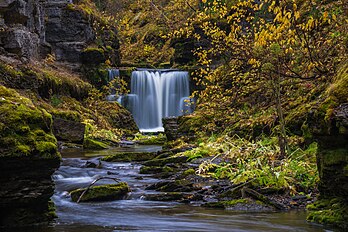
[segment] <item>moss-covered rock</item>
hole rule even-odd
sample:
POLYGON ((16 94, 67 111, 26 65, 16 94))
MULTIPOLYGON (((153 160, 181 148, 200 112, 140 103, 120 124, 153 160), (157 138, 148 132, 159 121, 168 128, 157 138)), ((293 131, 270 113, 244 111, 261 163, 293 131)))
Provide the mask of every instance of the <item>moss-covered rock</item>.
POLYGON ((59 158, 60 156, 57 149, 57 142, 52 133, 52 116, 44 110, 39 109, 28 99, 21 96, 14 90, 3 87, 5 86, 0 86, 0 115, 1 113, 0 122, 0 157, 8 157, 6 156, 16 157, 27 156, 40 158, 51 159, 59 158))
POLYGON ((136 142, 139 144, 144 145, 163 145, 167 140, 165 135, 161 133, 157 135, 144 136, 140 136, 140 138, 136 138, 136 142))
MULTIPOLYGON (((119 200, 124 198, 130 190, 130 189, 127 183, 123 182, 120 182, 122 183, 97 186, 90 187, 81 198, 80 202, 97 201, 119 200)), ((78 189, 70 192, 71 197, 73 202, 77 202, 81 195, 86 189, 78 189)))
POLYGON ((61 157, 57 149, 57 141, 52 132, 52 116, 46 111, 35 106, 31 100, 22 96, 14 90, 0 85, 0 168, 1 172, 0 181, 0 212, 7 212, 1 216, 0 226, 20 226, 41 223, 47 223, 55 217, 53 205, 50 199, 54 192, 54 185, 51 176, 59 166, 61 157))
POLYGON ((167 164, 173 163, 177 164, 179 163, 183 163, 187 162, 187 157, 185 156, 172 156, 170 157, 157 159, 159 158, 157 158, 144 162, 144 166, 163 166, 167 164))
POLYGON ((149 190, 154 190, 164 192, 189 192, 200 189, 200 187, 196 187, 192 181, 187 180, 184 179, 182 180, 168 181, 164 181, 158 182, 154 184, 147 187, 146 189, 149 190))
POLYGON ((192 194, 190 194, 179 192, 171 192, 169 193, 164 193, 147 195, 145 196, 145 200, 154 201, 181 201, 192 198, 192 194))
POLYGON ((259 201, 255 201, 251 199, 246 198, 244 199, 239 199, 227 201, 212 202, 206 203, 202 205, 203 207, 214 208, 218 208, 236 211, 246 211, 250 212, 250 211, 254 212, 267 211, 273 211, 274 209, 273 207, 265 205, 265 204, 259 201))
POLYGON ((174 169, 170 167, 166 166, 162 167, 160 166, 142 166, 139 173, 142 174, 166 174, 174 172, 174 169))
POLYGON ((308 221, 336 226, 346 230, 348 227, 348 208, 347 199, 337 198, 322 199, 317 201, 313 204, 307 206, 308 213, 307 218, 308 221))
POLYGON ((81 54, 81 60, 83 64, 86 64, 97 65, 105 62, 106 60, 104 53, 104 50, 101 48, 91 47, 87 47, 81 54))
POLYGON ((89 138, 85 138, 83 142, 83 147, 84 149, 99 150, 107 149, 109 146, 106 144, 102 142, 94 140, 94 139, 89 138))
POLYGON ((114 128, 118 128, 129 131, 129 133, 135 133, 139 131, 139 130, 135 122, 133 117, 129 111, 119 104, 115 102, 97 101, 96 101, 92 103, 95 108, 101 116, 102 115, 105 119, 110 125, 110 126, 114 128))
POLYGON ((155 152, 126 152, 122 153, 118 153, 113 155, 106 156, 101 159, 102 161, 115 162, 122 162, 127 161, 125 162, 136 161, 143 161, 150 160, 156 157, 157 153, 155 152))

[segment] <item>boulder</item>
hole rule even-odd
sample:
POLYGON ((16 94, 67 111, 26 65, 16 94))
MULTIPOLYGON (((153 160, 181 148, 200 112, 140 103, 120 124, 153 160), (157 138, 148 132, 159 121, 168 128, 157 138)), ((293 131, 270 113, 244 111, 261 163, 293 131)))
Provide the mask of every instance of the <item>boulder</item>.
POLYGON ((84 149, 99 150, 107 149, 109 146, 106 144, 100 141, 97 141, 93 139, 89 138, 85 138, 83 142, 83 147, 84 149))
POLYGON ((85 126, 86 125, 82 123, 64 119, 58 118, 54 118, 53 123, 53 132, 55 136, 59 141, 63 141, 73 143, 82 144, 84 140, 85 126))
POLYGON ((154 201, 182 201, 191 199, 193 196, 193 194, 184 193, 178 192, 170 192, 172 193, 167 193, 151 194, 144 196, 145 200, 154 201))
POLYGON ((105 62, 106 60, 103 49, 99 48, 87 48, 89 49, 85 49, 81 54, 81 60, 83 64, 86 64, 97 65, 105 62))
MULTIPOLYGON (((120 200, 124 198, 130 190, 128 184, 124 182, 121 182, 117 184, 113 184, 97 186, 90 187, 81 198, 79 202, 100 201, 120 200)), ((81 195, 86 189, 78 189, 71 192, 70 193, 72 200, 72 201, 77 202, 81 195)))
POLYGON ((29 59, 33 57, 38 57, 39 38, 37 34, 28 31, 26 28, 22 27, 18 27, 16 28, 10 28, 6 33, 6 35, 4 39, 3 38, 4 44, 4 48, 9 52, 14 53, 21 57, 24 57, 29 59))

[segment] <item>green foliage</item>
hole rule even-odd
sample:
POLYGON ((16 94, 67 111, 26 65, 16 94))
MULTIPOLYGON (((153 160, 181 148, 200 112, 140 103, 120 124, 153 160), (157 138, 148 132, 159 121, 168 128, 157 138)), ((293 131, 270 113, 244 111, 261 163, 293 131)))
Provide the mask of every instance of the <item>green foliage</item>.
POLYGON ((62 101, 59 97, 58 95, 52 95, 51 100, 51 105, 55 107, 60 106, 58 105, 62 103, 62 101))
MULTIPOLYGON (((210 154, 216 156, 210 160, 203 162, 198 169, 198 174, 203 175, 207 175, 221 179, 228 179, 235 184, 239 184, 247 182, 258 188, 265 188, 288 189, 294 194, 297 192, 306 192, 316 187, 318 176, 315 160, 317 147, 316 143, 311 144, 304 152, 302 149, 293 147, 294 152, 290 155, 288 159, 281 160, 276 160, 279 150, 276 138, 270 138, 266 137, 253 143, 241 138, 231 138, 227 136, 222 136, 215 141, 204 145, 215 151, 210 154), (218 158, 221 160, 218 164, 214 160, 218 158)), ((205 150, 202 146, 196 150, 205 150)))

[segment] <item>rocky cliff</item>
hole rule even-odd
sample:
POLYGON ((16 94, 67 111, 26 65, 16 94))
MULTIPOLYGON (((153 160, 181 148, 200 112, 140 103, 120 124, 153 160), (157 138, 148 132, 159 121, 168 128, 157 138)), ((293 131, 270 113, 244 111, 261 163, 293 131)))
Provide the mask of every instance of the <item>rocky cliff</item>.
POLYGON ((65 141, 82 143, 85 135, 85 126, 81 121, 88 120, 96 129, 113 129, 117 132, 122 133, 121 129, 137 130, 135 123, 128 111, 116 104, 109 103, 102 109, 103 98, 91 93, 96 88, 86 81, 81 70, 84 65, 94 69, 102 69, 104 75, 107 61, 109 65, 116 65, 119 61, 117 31, 112 27, 107 27, 96 10, 88 7, 95 7, 91 1, 51 0, 0 0, 0 171, 0 228, 24 226, 50 222, 54 217, 54 207, 50 199, 54 192, 54 183, 50 177, 60 164, 60 157, 57 147, 57 138, 65 141), (95 98, 92 102, 102 102, 93 107, 87 100, 91 95, 95 98), (78 135, 65 133, 72 130, 78 131, 78 135), (78 125, 67 128, 63 128, 63 125, 78 125), (108 114, 105 109, 112 111, 112 115, 108 114), (101 110, 105 114, 98 114, 101 110))
POLYGON ((2 215, 0 221, 0 227, 10 227, 47 222, 54 217, 54 209, 49 201, 54 191, 54 184, 50 177, 59 166, 60 162, 60 156, 57 149, 57 141, 52 132, 52 116, 45 111, 39 109, 33 105, 32 101, 19 95, 16 91, 6 88, 0 85, 0 168, 1 172, 0 181, 0 214, 2 215))
MULTIPOLYGON (((45 58, 48 54, 52 54, 57 61, 73 63, 81 63, 83 59, 81 55, 86 48, 92 44, 95 44, 96 36, 95 28, 92 27, 98 19, 76 7, 71 0, 2 0, 0 3, 0 45, 2 48, 2 54, 14 56, 20 58, 24 61, 40 58, 45 58)), ((109 55, 113 57, 119 57, 118 50, 119 45, 117 39, 114 36, 112 44, 101 44, 108 45, 112 51, 109 55)), ((110 36, 104 28, 105 37, 110 36)))

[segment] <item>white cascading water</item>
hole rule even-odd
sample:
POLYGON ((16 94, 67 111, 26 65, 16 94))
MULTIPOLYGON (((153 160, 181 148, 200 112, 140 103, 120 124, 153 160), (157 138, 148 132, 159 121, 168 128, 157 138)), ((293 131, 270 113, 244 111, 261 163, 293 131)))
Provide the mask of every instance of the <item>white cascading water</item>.
POLYGON ((145 132, 150 132, 163 131, 162 122, 162 118, 173 116, 178 116, 192 112, 189 95, 190 95, 189 86, 189 76, 187 71, 162 71, 158 70, 152 71, 144 70, 142 71, 133 71, 131 79, 131 93, 126 96, 121 97, 119 100, 120 103, 131 111, 140 131, 145 132))

